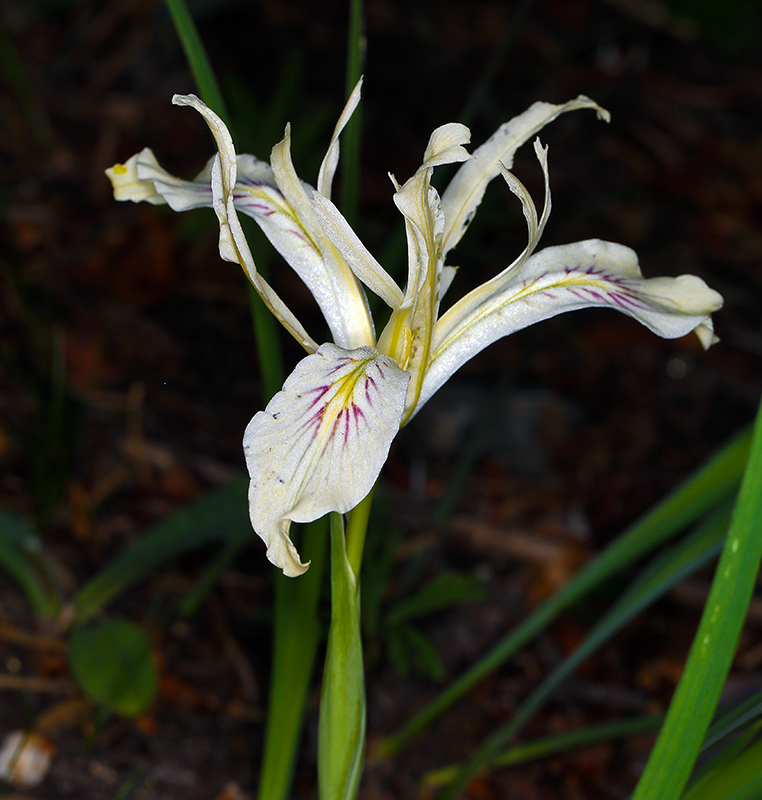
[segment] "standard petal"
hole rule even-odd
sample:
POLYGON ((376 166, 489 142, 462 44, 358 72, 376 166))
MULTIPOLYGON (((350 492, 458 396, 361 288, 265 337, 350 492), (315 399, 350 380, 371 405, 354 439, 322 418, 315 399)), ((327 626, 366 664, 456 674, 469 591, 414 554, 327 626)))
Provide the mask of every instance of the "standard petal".
POLYGON ((471 159, 461 166, 442 195, 442 205, 445 215, 445 232, 443 242, 444 256, 457 244, 468 227, 490 181, 498 175, 500 163, 510 170, 515 152, 520 146, 534 136, 546 125, 565 112, 585 108, 595 109, 599 118, 608 121, 608 113, 587 97, 580 96, 573 101, 560 105, 539 102, 532 105, 526 112, 504 124, 485 143, 475 150, 471 159))
POLYGON ((340 116, 333 133, 332 138, 320 168, 318 176, 317 189, 324 196, 330 198, 333 178, 338 164, 339 156, 339 136, 350 119, 360 101, 363 78, 361 77, 355 86, 340 116))
POLYGON ((251 480, 249 496, 250 514, 254 529, 267 545, 267 557, 290 577, 306 571, 288 535, 291 522, 310 522, 331 511, 348 512, 365 497, 375 483, 401 421, 409 376, 390 359, 369 346, 347 351, 332 344, 323 344, 316 353, 303 359, 265 409, 254 416, 244 434, 244 450, 251 480))
POLYGON ((568 245, 547 248, 532 256, 515 270, 510 281, 492 295, 488 296, 455 326, 449 326, 446 313, 436 328, 429 368, 426 373, 418 408, 464 363, 492 342, 537 322, 567 311, 596 306, 613 308, 635 318, 655 333, 665 338, 677 338, 695 330, 705 348, 714 341, 710 315, 722 306, 723 298, 696 276, 688 275, 643 279, 635 252, 622 245, 596 240, 589 240, 568 245))
POLYGON ((398 308, 404 299, 403 293, 388 273, 367 249, 335 205, 328 198, 317 192, 312 193, 312 210, 319 221, 325 234, 340 253, 357 278, 394 309, 398 308))
POLYGON ((286 126, 284 139, 273 148, 271 156, 273 175, 276 185, 290 207, 304 234, 310 241, 320 255, 322 262, 314 271, 300 275, 308 288, 318 301, 331 330, 334 342, 349 349, 375 342, 375 335, 364 291, 342 256, 326 235, 313 211, 308 187, 299 180, 292 162, 290 148, 290 126, 286 126))

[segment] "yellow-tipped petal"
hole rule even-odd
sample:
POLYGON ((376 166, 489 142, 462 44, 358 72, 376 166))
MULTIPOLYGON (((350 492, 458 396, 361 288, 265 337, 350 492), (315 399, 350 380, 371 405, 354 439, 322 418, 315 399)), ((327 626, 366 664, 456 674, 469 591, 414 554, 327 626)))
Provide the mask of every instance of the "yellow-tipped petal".
POLYGON ((141 153, 135 154, 123 164, 119 163, 105 170, 105 173, 111 182, 115 199, 119 201, 146 202, 156 205, 165 204, 166 200, 158 193, 152 181, 141 179, 138 174, 138 161, 142 158, 149 158, 159 166, 150 148, 145 148, 141 153))

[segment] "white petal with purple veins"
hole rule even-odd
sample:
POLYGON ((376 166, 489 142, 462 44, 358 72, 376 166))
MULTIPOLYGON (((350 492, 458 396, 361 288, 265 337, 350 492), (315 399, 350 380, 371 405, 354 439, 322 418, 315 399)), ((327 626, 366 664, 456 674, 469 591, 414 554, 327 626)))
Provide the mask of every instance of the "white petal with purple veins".
POLYGON ((254 416, 244 433, 244 450, 251 480, 249 495, 250 516, 254 529, 267 545, 267 557, 290 577, 298 575, 307 570, 289 537, 290 522, 308 522, 319 518, 331 511, 346 512, 358 504, 371 490, 387 457, 390 445, 400 426, 409 376, 390 359, 368 346, 348 351, 331 344, 324 344, 313 354, 303 359, 265 409, 254 416))
POLYGON ((514 270, 509 282, 474 308, 454 326, 447 325, 447 314, 439 321, 434 340, 432 358, 424 379, 418 408, 464 363, 494 341, 535 323, 567 311, 595 306, 612 308, 631 316, 664 338, 678 338, 695 330, 705 347, 712 343, 711 314, 722 306, 722 297, 697 277, 689 275, 643 279, 635 252, 624 246, 599 240, 589 240, 572 244, 547 248, 532 256, 514 270), (443 337, 439 332, 443 329, 448 331, 443 337))
POLYGON ((542 128, 560 115, 569 111, 587 108, 594 109, 600 119, 608 121, 610 115, 590 99, 581 95, 575 99, 560 106, 542 102, 534 103, 527 111, 505 123, 482 145, 474 151, 473 156, 457 172, 442 195, 442 205, 446 220, 443 248, 445 256, 459 242, 469 225, 483 197, 488 184, 499 174, 499 164, 510 170, 517 148, 536 135, 542 128))

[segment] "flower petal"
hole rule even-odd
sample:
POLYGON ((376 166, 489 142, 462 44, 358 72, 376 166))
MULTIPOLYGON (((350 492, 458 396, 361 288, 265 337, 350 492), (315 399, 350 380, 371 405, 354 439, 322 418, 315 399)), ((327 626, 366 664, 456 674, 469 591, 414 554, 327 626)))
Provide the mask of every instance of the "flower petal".
POLYGON ((317 192, 312 193, 312 209, 327 236, 340 253, 357 278, 394 309, 398 308, 404 299, 403 293, 396 283, 382 266, 367 249, 335 205, 328 198, 317 192))
POLYGON ((326 235, 313 211, 308 189, 299 179, 292 163, 290 147, 291 138, 290 126, 286 126, 284 139, 273 147, 271 158, 273 176, 277 185, 302 230, 302 235, 307 237, 320 255, 321 265, 315 265, 314 272, 302 272, 300 276, 319 303, 336 343, 349 349, 375 342, 375 334, 364 291, 342 256, 326 235))
POLYGON ((595 108, 599 118, 608 121, 608 113, 587 97, 581 96, 560 106, 541 102, 533 104, 526 112, 505 123, 481 146, 474 151, 473 157, 460 168, 442 195, 442 205, 446 219, 443 246, 444 256, 457 244, 468 227, 490 181, 498 175, 500 162, 509 170, 512 166, 514 154, 517 148, 534 136, 546 125, 565 112, 585 108, 595 108))
POLYGON ((128 159, 124 164, 118 163, 104 171, 111 182, 115 200, 120 201, 131 201, 136 203, 145 201, 155 205, 165 204, 166 200, 157 191, 152 181, 141 179, 138 170, 138 164, 142 160, 155 164, 156 168, 161 169, 153 153, 148 147, 128 159))
POLYGON ((212 204, 220 224, 219 252, 223 259, 238 264, 242 267, 265 304, 281 323, 308 352, 316 351, 319 345, 309 335, 295 316, 258 271, 237 215, 235 204, 235 189, 238 172, 238 162, 230 133, 222 120, 195 95, 175 95, 172 100, 175 105, 192 107, 202 115, 216 141, 218 152, 212 162, 210 177, 212 192, 212 204))
POLYGON ((390 445, 399 428, 410 376, 387 357, 368 346, 349 351, 330 344, 323 344, 316 353, 303 359, 263 411, 256 414, 247 427, 243 442, 251 481, 249 495, 250 514, 253 527, 266 544, 268 558, 290 577, 303 573, 308 565, 302 563, 289 535, 290 522, 309 522, 331 511, 346 512, 359 503, 372 488, 387 457, 390 445))
POLYGON ((360 101, 363 78, 361 77, 355 86, 338 120, 333 133, 332 138, 320 168, 318 176, 317 187, 319 193, 330 199, 333 178, 338 164, 339 156, 339 136, 350 119, 360 101))
POLYGON ((419 400, 417 409, 464 363, 492 342, 537 322, 567 311, 595 306, 614 308, 638 320, 655 333, 665 338, 677 338, 695 330, 705 348, 714 341, 710 314, 722 307, 722 297, 696 276, 686 275, 645 279, 640 271, 636 254, 626 246, 597 240, 589 240, 572 244, 547 248, 529 258, 510 275, 510 280, 482 301, 454 326, 448 326, 445 314, 436 329, 431 358, 419 400))

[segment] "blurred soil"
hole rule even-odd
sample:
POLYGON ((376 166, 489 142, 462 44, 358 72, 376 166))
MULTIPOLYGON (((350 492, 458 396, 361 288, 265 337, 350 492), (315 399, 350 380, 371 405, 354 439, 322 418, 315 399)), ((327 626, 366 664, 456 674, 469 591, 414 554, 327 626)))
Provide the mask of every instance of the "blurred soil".
MULTIPOLYGON (((762 35, 755 3, 695 3, 691 19, 658 0, 537 0, 521 20, 471 123, 475 145, 537 99, 560 103, 583 92, 612 112, 610 126, 584 111, 565 116, 540 134, 549 145, 553 209, 543 245, 599 237, 633 246, 647 276, 697 273, 726 297, 716 318, 721 343, 705 354, 694 338, 664 342, 622 315, 593 310, 557 318, 497 343, 463 369, 398 438, 382 486, 383 530, 402 534, 386 598, 402 597, 442 570, 456 569, 479 578, 485 599, 429 616, 421 623, 445 666, 442 678, 395 670, 383 639, 368 641, 369 740, 389 734, 608 542, 753 418, 762 387, 762 35), (480 426, 488 431, 444 522, 435 514, 480 426)), ((0 304, 0 505, 37 527, 65 598, 157 521, 243 472, 241 431, 263 403, 245 286, 238 270, 218 258, 213 213, 173 214, 165 209, 114 202, 103 169, 149 145, 173 173, 192 177, 214 151, 201 119, 168 103, 173 93, 195 90, 164 5, 156 0, 7 0, 2 5, 3 84, 0 137, 3 215, 0 304)), ((15 796, 45 800, 254 798, 270 660, 271 569, 258 542, 251 542, 190 620, 178 616, 178 606, 216 551, 194 552, 117 599, 107 611, 137 621, 149 631, 161 677, 159 699, 136 721, 102 717, 79 695, 67 672, 62 622, 37 622, 18 586, 0 574, 0 733, 30 726, 42 731, 55 749, 44 783, 15 796)), ((418 167, 431 129, 458 118, 515 18, 515 4, 497 0, 418 2, 368 0, 360 231, 373 253, 393 264, 397 217, 387 171, 404 180, 418 167)), ((192 5, 234 115, 239 149, 265 157, 291 118, 298 173, 312 182, 344 97, 345 4, 274 0, 252 3, 204 0, 192 5)), ((712 575, 707 570, 649 610, 591 659, 532 720, 525 738, 667 708, 712 575)), ((580 640, 620 587, 614 584, 573 610, 393 759, 370 763, 360 795, 363 800, 426 797, 422 775, 466 756, 580 640)), ((631 792, 653 740, 647 737, 596 746, 481 777, 468 788, 472 798, 617 800, 631 792)), ((525 231, 518 204, 505 188, 495 185, 454 259, 461 267, 452 296, 503 269, 524 248, 525 231)), ((756 603, 742 639, 728 690, 739 698, 761 687, 761 609, 756 603)), ((322 322, 298 281, 273 258, 268 265, 275 285, 318 339, 322 322)), ((313 694, 293 797, 314 792, 317 692, 313 694)), ((541 201, 541 173, 528 146, 518 156, 514 170, 541 201)), ((285 363, 294 364, 300 351, 286 342, 285 363)))

